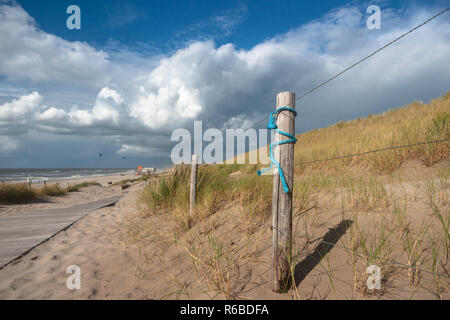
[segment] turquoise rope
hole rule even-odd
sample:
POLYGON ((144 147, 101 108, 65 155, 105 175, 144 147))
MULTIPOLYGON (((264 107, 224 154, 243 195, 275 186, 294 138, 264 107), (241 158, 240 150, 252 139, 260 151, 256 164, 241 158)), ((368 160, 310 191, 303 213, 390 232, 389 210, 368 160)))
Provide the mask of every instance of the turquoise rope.
POLYGON ((275 165, 278 169, 279 174, 282 184, 284 192, 287 193, 290 191, 286 181, 285 176, 282 169, 280 164, 275 160, 273 153, 273 146, 280 145, 288 143, 296 143, 297 141, 296 137, 279 129, 276 124, 276 118, 281 111, 286 110, 292 112, 297 116, 296 110, 288 107, 281 107, 275 111, 270 114, 269 122, 267 128, 271 130, 276 129, 278 133, 285 136, 289 138, 289 139, 270 144, 270 151, 269 153, 271 161, 270 166, 267 168, 262 170, 258 170, 257 173, 259 175, 271 169, 275 165))

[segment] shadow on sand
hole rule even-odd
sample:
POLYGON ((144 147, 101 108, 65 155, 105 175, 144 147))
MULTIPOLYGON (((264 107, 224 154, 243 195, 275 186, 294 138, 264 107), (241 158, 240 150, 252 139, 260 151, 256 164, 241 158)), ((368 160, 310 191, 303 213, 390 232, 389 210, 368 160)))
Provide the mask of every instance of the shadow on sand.
POLYGON ((313 253, 309 254, 304 260, 300 262, 295 266, 294 273, 294 277, 297 287, 306 277, 320 262, 325 256, 335 245, 339 240, 346 232, 348 228, 352 225, 353 221, 349 220, 343 220, 336 226, 328 231, 322 238, 321 242, 317 246, 313 253))

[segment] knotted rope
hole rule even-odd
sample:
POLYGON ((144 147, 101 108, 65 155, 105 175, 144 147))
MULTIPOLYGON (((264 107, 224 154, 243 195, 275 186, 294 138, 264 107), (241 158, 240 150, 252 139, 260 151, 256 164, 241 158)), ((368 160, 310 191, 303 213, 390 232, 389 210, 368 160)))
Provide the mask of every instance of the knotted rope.
POLYGON ((289 138, 289 139, 270 144, 270 150, 269 154, 270 156, 271 162, 269 167, 265 169, 257 171, 258 176, 269 170, 275 165, 278 169, 279 174, 282 184, 284 192, 287 193, 290 191, 286 181, 285 176, 282 169, 280 164, 278 162, 274 157, 273 152, 273 147, 284 144, 291 143, 296 143, 297 139, 295 136, 280 130, 276 124, 276 120, 280 111, 288 111, 293 112, 296 117, 297 115, 296 110, 288 107, 280 107, 275 111, 270 114, 269 121, 267 128, 271 130, 276 130, 280 134, 285 136, 289 138))

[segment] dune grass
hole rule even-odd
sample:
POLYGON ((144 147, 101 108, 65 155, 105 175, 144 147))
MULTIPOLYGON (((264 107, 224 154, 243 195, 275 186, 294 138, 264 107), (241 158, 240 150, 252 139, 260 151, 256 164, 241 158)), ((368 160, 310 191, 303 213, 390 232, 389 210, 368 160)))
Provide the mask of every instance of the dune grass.
POLYGON ((128 184, 130 184, 138 182, 145 181, 149 179, 149 176, 143 175, 137 178, 131 179, 127 179, 119 181, 111 185, 114 186, 120 186, 128 184))
POLYGON ((25 183, 21 184, 0 184, 0 203, 7 204, 13 204, 30 202, 31 200, 35 199, 36 195, 33 189, 30 189, 25 183))
POLYGON ((176 221, 180 230, 187 230, 198 221, 210 216, 232 201, 239 201, 244 209, 244 213, 253 217, 258 216, 263 219, 271 200, 271 179, 267 177, 259 177, 254 174, 257 167, 241 165, 226 165, 204 166, 199 167, 197 182, 197 200, 194 214, 190 218, 189 209, 189 199, 190 167, 185 164, 175 167, 174 174, 159 179, 155 186, 150 186, 144 189, 141 199, 144 206, 144 211, 147 215, 166 213, 171 215, 176 221))
POLYGON ((99 183, 93 182, 85 182, 80 184, 70 185, 65 188, 61 188, 58 183, 52 184, 48 186, 40 188, 30 188, 26 183, 8 184, 4 183, 0 185, 0 203, 5 204, 21 204, 30 202, 38 198, 49 196, 58 196, 66 194, 72 192, 77 192, 82 188, 94 185, 101 186, 99 183))
MULTIPOLYGON (((445 96, 433 100, 427 105, 417 102, 404 107, 393 109, 378 115, 371 115, 366 118, 360 118, 350 121, 337 123, 329 127, 314 130, 297 136, 298 141, 295 147, 295 154, 296 174, 300 174, 305 168, 301 163, 327 158, 359 153, 392 146, 412 144, 427 141, 437 140, 450 138, 450 90, 445 96)), ((399 149, 370 154, 364 156, 324 162, 308 165, 308 169, 325 169, 336 170, 355 165, 366 167, 377 172, 391 172, 399 168, 405 161, 419 159, 429 166, 448 158, 450 143, 444 142, 399 149)))

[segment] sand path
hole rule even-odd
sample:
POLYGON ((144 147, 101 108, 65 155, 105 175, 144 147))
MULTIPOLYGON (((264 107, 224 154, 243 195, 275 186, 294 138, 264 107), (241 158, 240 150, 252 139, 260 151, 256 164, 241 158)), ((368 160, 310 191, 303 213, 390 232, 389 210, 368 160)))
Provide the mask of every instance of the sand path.
POLYGON ((91 202, 79 204, 64 208, 58 208, 25 212, 11 216, 6 216, 0 217, 0 268, 21 256, 35 247, 71 225, 88 214, 103 207, 115 204, 123 195, 117 195, 115 196, 101 199, 91 202))
POLYGON ((141 280, 134 276, 136 269, 136 256, 134 246, 129 246, 126 242, 126 235, 128 228, 128 219, 135 216, 138 211, 136 198, 143 187, 143 182, 131 187, 128 192, 113 206, 105 207, 88 214, 68 228, 60 232, 49 240, 39 245, 23 256, 17 259, 0 270, 0 299, 99 299, 142 297, 144 293, 141 287, 141 280), (66 286, 66 281, 70 275, 66 271, 70 265, 80 266, 81 272, 81 290, 69 290, 66 286))

